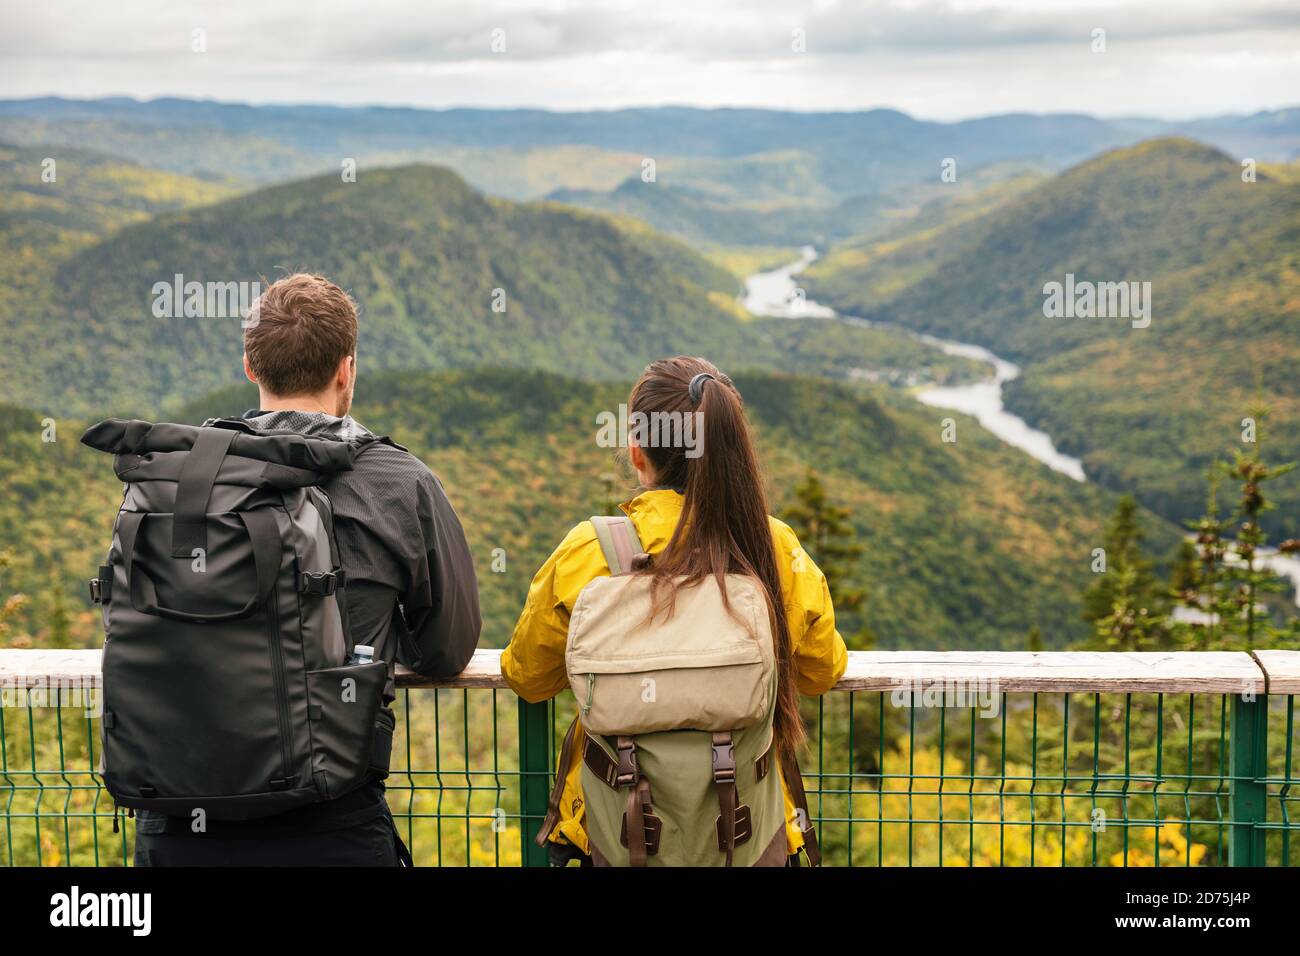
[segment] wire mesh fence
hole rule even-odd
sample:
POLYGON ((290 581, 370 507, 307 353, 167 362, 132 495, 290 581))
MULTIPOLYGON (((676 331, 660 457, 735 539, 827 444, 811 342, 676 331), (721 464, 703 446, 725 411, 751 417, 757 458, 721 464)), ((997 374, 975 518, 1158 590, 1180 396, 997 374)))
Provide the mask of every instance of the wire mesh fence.
MULTIPOLYGON (((951 694, 842 689, 803 704, 810 737, 800 762, 826 866, 1160 866, 1297 865, 1297 840, 1294 694, 990 691, 965 701, 951 694)), ((560 740, 576 708, 570 694, 540 705, 521 702, 511 691, 477 681, 473 686, 399 689, 397 734, 387 792, 394 818, 418 866, 545 866, 546 854, 531 841, 545 813, 560 740)), ((100 729, 94 706, 64 688, 28 675, 20 687, 9 679, 0 716, 0 861, 9 866, 128 865, 134 847, 134 819, 116 808, 99 775, 100 729)))

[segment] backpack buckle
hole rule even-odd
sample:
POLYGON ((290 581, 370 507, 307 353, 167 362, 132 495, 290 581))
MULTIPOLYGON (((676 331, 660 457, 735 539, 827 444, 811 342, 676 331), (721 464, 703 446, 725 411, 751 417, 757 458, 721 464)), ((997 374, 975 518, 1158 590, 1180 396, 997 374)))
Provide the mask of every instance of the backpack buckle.
POLYGON ((712 740, 712 756, 714 781, 719 783, 726 782, 734 782, 736 778, 736 767, 733 741, 730 733, 714 733, 712 740))
POLYGON ((299 592, 321 596, 329 596, 335 594, 338 588, 345 586, 345 575, 341 569, 334 571, 310 571, 300 572, 299 579, 299 592))
POLYGON ((615 774, 615 787, 631 786, 636 780, 638 775, 638 769, 635 751, 635 743, 631 737, 619 737, 617 743, 617 755, 618 759, 615 774))
POLYGON ((111 595, 113 575, 113 570, 111 566, 100 566, 97 578, 89 580, 89 590, 92 603, 98 605, 104 604, 111 600, 111 595))

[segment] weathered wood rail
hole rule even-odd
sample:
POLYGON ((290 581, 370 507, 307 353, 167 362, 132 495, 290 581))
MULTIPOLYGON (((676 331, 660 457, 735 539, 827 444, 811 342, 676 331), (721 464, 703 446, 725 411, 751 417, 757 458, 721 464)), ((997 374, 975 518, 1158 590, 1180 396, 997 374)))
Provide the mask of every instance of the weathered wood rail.
MULTIPOLYGON (((1241 693, 1300 694, 1300 651, 1262 650, 1250 654, 1239 652, 1036 652, 892 651, 850 652, 847 670, 834 689, 838 691, 890 691, 902 686, 946 681, 990 684, 1007 693, 1241 693)), ((0 649, 0 685, 16 687, 64 682, 98 687, 101 652, 97 650, 0 649)), ((500 649, 479 649, 464 672, 450 679, 434 681, 398 667, 398 686, 416 688, 509 689, 500 671, 500 649)))

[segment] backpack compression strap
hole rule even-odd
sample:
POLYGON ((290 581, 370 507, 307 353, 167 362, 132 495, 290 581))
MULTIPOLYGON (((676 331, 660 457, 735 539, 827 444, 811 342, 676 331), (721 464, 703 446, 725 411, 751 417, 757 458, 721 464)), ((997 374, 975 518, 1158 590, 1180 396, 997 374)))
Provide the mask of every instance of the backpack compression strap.
POLYGON ((737 838, 737 805, 736 768, 732 733, 728 732, 714 732, 712 736, 712 754, 713 774, 720 809, 719 826, 720 848, 725 852, 725 867, 732 867, 737 838))
POLYGON ((218 473, 236 434, 233 430, 212 427, 200 429, 182 464, 176 488, 172 533, 172 558, 191 558, 195 549, 207 550, 207 505, 218 473))
POLYGON ((799 821, 804 837, 804 850, 811 866, 816 867, 820 865, 821 855, 816 831, 813 825, 801 771, 796 757, 791 753, 788 768, 782 763, 783 777, 795 807, 800 811, 803 819, 799 821))
POLYGON ((605 559, 613 577, 631 573, 637 558, 646 554, 639 539, 635 526, 628 516, 592 516, 590 520, 595 530, 605 559))

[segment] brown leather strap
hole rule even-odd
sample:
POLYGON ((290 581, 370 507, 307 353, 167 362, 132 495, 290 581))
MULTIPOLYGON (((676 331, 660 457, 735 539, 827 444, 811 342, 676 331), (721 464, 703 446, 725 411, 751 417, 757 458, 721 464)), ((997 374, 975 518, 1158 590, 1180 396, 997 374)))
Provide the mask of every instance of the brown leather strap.
POLYGON ((755 763, 756 782, 761 782, 766 776, 770 769, 772 751, 775 745, 775 740, 773 740, 765 751, 756 758, 755 763))
POLYGON ((730 868, 733 864, 734 851, 736 844, 736 788, 735 781, 717 783, 721 828, 721 847, 726 855, 726 866, 730 868))
POLYGON ((784 779, 794 805, 802 814, 802 822, 807 826, 802 831, 804 842, 804 850, 812 867, 820 866, 821 856, 816 834, 808 804, 801 773, 796 755, 790 754, 787 761, 783 755, 782 764, 784 779))
POLYGON ((617 736, 617 759, 612 759, 603 747, 589 734, 584 733, 583 761, 591 772, 612 789, 628 788, 628 796, 621 836, 623 843, 628 847, 630 866, 645 866, 647 856, 657 852, 662 823, 652 812, 651 793, 648 780, 640 775, 637 762, 635 738, 631 736, 617 736))
MULTIPOLYGON (((640 796, 644 820, 644 835, 646 852, 647 856, 654 856, 659 850, 663 821, 653 813, 653 809, 649 781, 643 777, 639 782, 639 788, 643 787, 640 796)), ((625 811, 622 819, 620 835, 620 842, 622 846, 629 847, 628 834, 628 816, 625 811)))
MULTIPOLYGON (((752 835, 752 826, 751 811, 749 805, 741 805, 736 808, 734 828, 734 846, 738 847, 746 843, 752 835)), ((726 838, 724 832, 723 820, 720 815, 715 823, 719 851, 726 851, 726 838)))
POLYGON ((790 865, 789 860, 799 860, 797 855, 787 856, 787 846, 786 829, 783 823, 774 835, 768 846, 753 865, 755 867, 784 867, 790 865))
POLYGON ((732 867, 736 840, 736 817, 737 805, 736 770, 732 734, 728 732, 712 733, 712 757, 714 782, 717 790, 720 812, 720 836, 726 856, 726 867, 732 867))
POLYGON ((615 761, 611 759, 603 747, 588 733, 584 732, 583 753, 583 761, 596 777, 601 780, 612 789, 616 789, 617 765, 615 761))
POLYGON ((548 811, 535 838, 537 845, 543 847, 547 845, 550 835, 558 824, 560 815, 560 803, 572 758, 572 752, 579 720, 575 717, 566 734, 559 755, 555 781, 548 799, 548 811))
POLYGON ((645 812, 650 802, 649 782, 643 777, 639 777, 635 785, 629 788, 628 802, 625 819, 625 829, 629 854, 629 865, 633 867, 644 867, 647 863, 648 849, 646 835, 646 821, 645 812))

